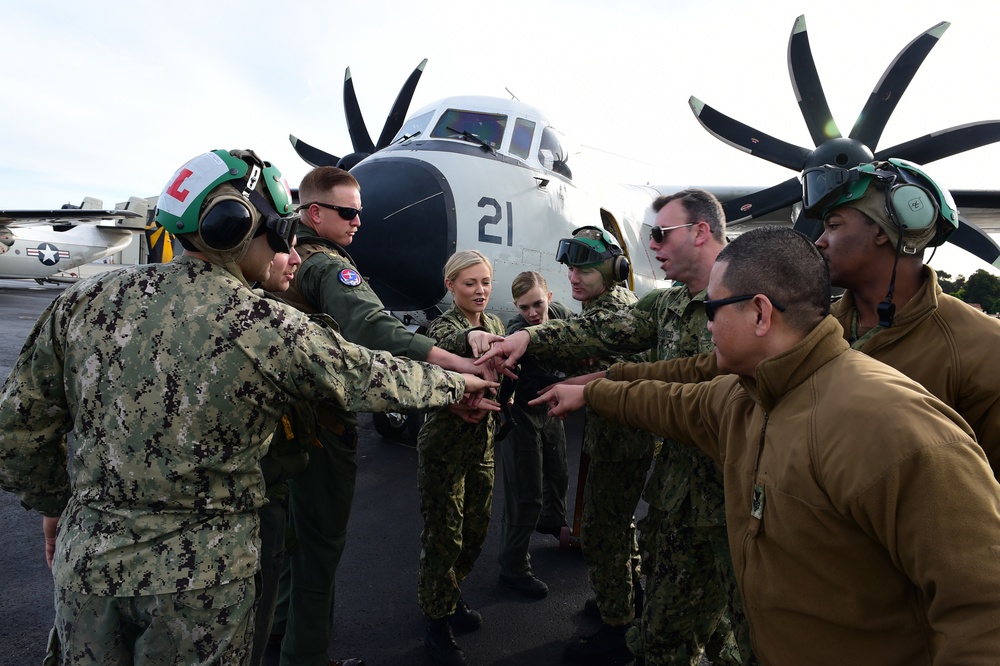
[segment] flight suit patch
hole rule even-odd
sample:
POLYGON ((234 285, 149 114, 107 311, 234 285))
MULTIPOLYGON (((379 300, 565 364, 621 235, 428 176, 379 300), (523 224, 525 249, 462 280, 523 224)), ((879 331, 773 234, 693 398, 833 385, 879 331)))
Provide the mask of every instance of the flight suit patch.
POLYGON ((356 271, 348 268, 349 269, 343 269, 339 274, 339 280, 345 285, 353 287, 360 285, 362 281, 360 274, 356 271))

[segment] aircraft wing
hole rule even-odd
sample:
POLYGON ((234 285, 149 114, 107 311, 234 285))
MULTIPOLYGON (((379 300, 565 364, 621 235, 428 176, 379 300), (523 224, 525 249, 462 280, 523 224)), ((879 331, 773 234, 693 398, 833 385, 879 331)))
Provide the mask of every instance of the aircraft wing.
POLYGON ((23 227, 45 225, 94 222, 100 220, 121 220, 133 218, 145 218, 142 214, 134 211, 114 209, 103 210, 85 209, 54 209, 50 210, 0 210, 0 223, 12 227, 23 227))

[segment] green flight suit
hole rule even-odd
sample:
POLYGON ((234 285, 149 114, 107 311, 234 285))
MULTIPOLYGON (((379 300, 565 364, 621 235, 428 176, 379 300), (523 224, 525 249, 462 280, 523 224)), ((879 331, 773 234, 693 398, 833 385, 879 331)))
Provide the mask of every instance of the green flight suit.
MULTIPOLYGON (((281 651, 281 666, 314 666, 327 664, 327 648, 331 637, 335 596, 335 575, 346 543, 348 522, 355 489, 357 466, 357 415, 351 412, 331 409, 320 412, 318 439, 322 447, 312 450, 307 468, 289 481, 289 525, 295 536, 295 547, 289 551, 274 622, 274 633, 284 633, 281 651)), ((291 288, 281 296, 304 311, 326 313, 335 319, 343 336, 353 343, 424 361, 434 344, 430 338, 410 331, 397 319, 386 312, 378 296, 359 275, 359 270, 345 249, 322 238, 303 223, 298 230, 296 247, 303 259, 291 288)))
MULTIPOLYGON (((511 414, 515 422, 513 430, 499 444, 504 495, 498 559, 501 574, 515 578, 531 575, 529 549, 530 535, 537 528, 546 531, 560 529, 566 522, 566 495, 569 481, 566 453, 566 438, 562 420, 547 415, 548 406, 529 406, 528 401, 536 397, 538 390, 562 378, 538 364, 529 354, 521 359, 511 414)), ((572 312, 562 303, 552 302, 548 309, 548 319, 562 319, 572 316, 572 312)), ((507 335, 529 326, 524 318, 519 315, 508 321, 507 335)))

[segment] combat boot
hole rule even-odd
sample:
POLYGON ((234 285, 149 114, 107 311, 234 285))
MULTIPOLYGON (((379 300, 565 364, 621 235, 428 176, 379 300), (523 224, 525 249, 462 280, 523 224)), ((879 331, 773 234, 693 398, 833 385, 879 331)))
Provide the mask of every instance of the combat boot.
POLYGON ((437 619, 428 619, 426 624, 424 638, 425 649, 432 663, 438 666, 466 666, 465 657, 455 641, 447 617, 437 619))
POLYGON ((629 625, 613 626, 603 623, 601 628, 593 634, 582 637, 567 645, 564 652, 566 658, 574 663, 587 664, 599 664, 603 666, 616 663, 627 663, 634 658, 627 646, 625 637, 629 625))
POLYGON ((465 601, 461 597, 457 602, 455 611, 447 619, 452 629, 462 632, 471 632, 479 629, 482 624, 482 617, 480 613, 470 608, 465 601))

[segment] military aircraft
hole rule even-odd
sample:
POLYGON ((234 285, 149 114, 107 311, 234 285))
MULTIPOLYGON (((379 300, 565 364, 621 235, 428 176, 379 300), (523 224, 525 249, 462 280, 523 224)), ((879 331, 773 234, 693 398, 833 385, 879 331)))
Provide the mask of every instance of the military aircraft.
POLYGON ((40 283, 66 281, 55 275, 122 251, 130 244, 134 234, 147 229, 149 208, 147 199, 135 197, 113 209, 104 209, 102 200, 87 197, 79 207, 68 204, 59 209, 45 210, 14 210, 0 211, 0 278, 33 279, 40 283))
MULTIPOLYGON (((493 260, 497 287, 490 308, 502 316, 514 311, 504 291, 518 271, 535 270, 545 275, 558 299, 570 304, 564 271, 553 257, 558 240, 584 224, 604 227, 619 240, 630 262, 629 286, 639 294, 667 284, 659 279, 655 260, 648 251, 648 236, 654 217, 648 206, 657 195, 678 191, 678 187, 620 185, 589 193, 575 184, 567 141, 543 112, 519 101, 488 97, 450 97, 431 103, 404 119, 414 91, 426 64, 425 59, 412 73, 398 94, 377 142, 372 142, 361 113, 349 67, 344 80, 344 106, 354 152, 339 158, 290 135, 293 148, 310 166, 331 165, 349 169, 361 184, 364 204, 363 227, 349 249, 387 308, 408 324, 424 325, 449 305, 440 270, 448 257, 458 249, 479 249, 493 260)), ((829 111, 810 50, 803 16, 794 23, 787 52, 793 88, 816 147, 811 150, 780 141, 732 119, 692 97, 689 103, 699 122, 714 135, 739 149, 797 171, 827 163, 846 168, 877 158, 900 157, 923 164, 1000 140, 1000 120, 975 123, 936 132, 884 150, 874 150, 889 117, 920 64, 949 24, 938 24, 909 43, 888 67, 848 138, 842 137, 829 111)), ((800 216, 801 186, 797 175, 766 190, 708 187, 724 204, 730 229, 738 233, 742 225, 762 222, 791 224, 816 238, 819 233, 800 216)), ((961 229, 950 240, 991 264, 1000 266, 1000 247, 970 219, 979 213, 996 224, 1000 193, 955 191, 963 217, 961 229)))

